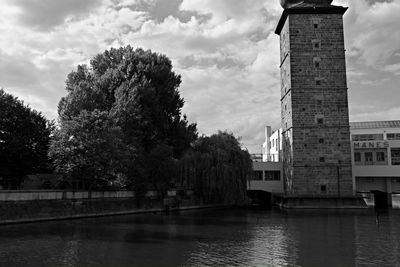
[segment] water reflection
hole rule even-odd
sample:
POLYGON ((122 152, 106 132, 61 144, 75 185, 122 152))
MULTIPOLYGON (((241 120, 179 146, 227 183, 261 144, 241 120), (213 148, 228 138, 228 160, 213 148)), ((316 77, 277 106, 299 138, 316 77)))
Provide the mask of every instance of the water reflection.
POLYGON ((308 266, 400 266, 400 214, 392 212, 380 215, 378 225, 374 214, 348 214, 314 213, 286 214, 273 211, 209 210, 166 215, 158 214, 127 216, 7 226, 0 227, 0 266, 308 266))
POLYGON ((372 262, 376 266, 400 266, 400 217, 387 212, 379 215, 379 222, 373 220, 373 218, 359 217, 355 217, 355 231, 356 255, 356 261, 358 266, 367 266, 372 262), (371 225, 375 225, 375 227, 371 227, 371 225))

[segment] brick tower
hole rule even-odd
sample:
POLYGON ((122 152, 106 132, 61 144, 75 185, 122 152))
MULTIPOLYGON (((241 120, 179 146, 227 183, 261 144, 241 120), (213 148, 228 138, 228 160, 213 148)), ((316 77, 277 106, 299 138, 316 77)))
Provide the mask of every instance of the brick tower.
POLYGON ((281 67, 281 110, 283 134, 283 173, 285 181, 285 192, 287 196, 348 197, 353 195, 348 105, 344 43, 343 24, 343 16, 348 8, 331 5, 332 0, 310 0, 298 1, 280 0, 284 10, 276 30, 276 34, 280 35, 281 67))

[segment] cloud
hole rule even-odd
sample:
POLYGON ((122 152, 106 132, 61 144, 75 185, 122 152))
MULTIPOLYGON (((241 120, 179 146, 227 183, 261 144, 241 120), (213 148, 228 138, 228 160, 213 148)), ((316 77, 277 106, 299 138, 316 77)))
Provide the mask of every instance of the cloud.
POLYGON ((396 75, 400 75, 400 63, 398 63, 396 64, 386 65, 384 68, 385 71, 391 72, 395 74, 396 75))
MULTIPOLYGON (((268 124, 277 129, 280 125, 279 37, 273 33, 282 11, 278 0, 88 0, 0 0, 2 8, 0 12, 0 86, 23 99, 33 107, 44 112, 50 118, 55 118, 58 100, 64 95, 64 79, 79 64, 88 63, 90 58, 106 49, 130 44, 135 47, 141 47, 165 54, 171 59, 176 72, 182 75, 181 95, 185 98, 184 112, 188 114, 189 120, 197 122, 201 133, 209 134, 214 133, 219 129, 233 131, 251 151, 258 152, 263 140, 264 126, 268 124)), ((372 118, 383 119, 399 116, 397 109, 399 93, 397 89, 400 59, 399 3, 395 1, 335 0, 333 4, 351 6, 345 16, 345 28, 351 119, 356 120, 372 118), (393 112, 389 117, 385 112, 393 112), (386 108, 381 108, 383 101, 386 108)))
POLYGON ((370 121, 389 120, 399 120, 400 116, 400 107, 387 108, 375 109, 371 110, 370 107, 365 107, 363 108, 367 108, 368 112, 362 112, 355 114, 351 117, 352 121, 370 121))
POLYGON ((351 54, 358 58, 358 60, 369 66, 379 69, 385 66, 399 48, 398 45, 400 42, 400 28, 397 26, 400 25, 400 2, 396 1, 373 1, 355 0, 351 2, 350 13, 346 19, 352 21, 346 25, 346 35, 347 45, 351 54))
POLYGON ((61 9, 48 16, 55 16, 52 23, 45 22, 41 25, 31 22, 33 27, 28 26, 23 22, 13 19, 15 14, 29 13, 33 17, 44 16, 43 12, 32 6, 38 4, 37 0, 27 4, 23 1, 4 2, 7 8, 0 11, 0 31, 2 35, 0 42, 0 86, 30 103, 34 107, 41 110, 50 118, 56 118, 57 103, 64 94, 64 82, 68 73, 75 69, 77 64, 86 63, 96 54, 100 53, 111 46, 120 46, 119 41, 122 35, 138 29, 147 18, 146 12, 136 11, 123 7, 115 8, 116 4, 111 2, 95 1, 102 5, 87 11, 86 16, 80 17, 93 1, 85 1, 85 7, 80 4, 68 9, 65 5, 74 5, 76 0, 72 0, 59 5, 55 3, 49 5, 48 9, 61 9), (55 17, 64 19, 55 21, 55 17), (75 12, 74 7, 80 10, 75 12), (49 31, 43 31, 46 27, 49 31))
POLYGON ((16 18, 22 24, 26 26, 35 28, 44 31, 50 30, 54 27, 63 23, 66 18, 82 16, 97 6, 102 3, 102 1, 96 0, 87 0, 83 1, 79 0, 67 0, 69 1, 61 0, 3 0, 2 2, 9 6, 12 5, 18 10, 16 18))

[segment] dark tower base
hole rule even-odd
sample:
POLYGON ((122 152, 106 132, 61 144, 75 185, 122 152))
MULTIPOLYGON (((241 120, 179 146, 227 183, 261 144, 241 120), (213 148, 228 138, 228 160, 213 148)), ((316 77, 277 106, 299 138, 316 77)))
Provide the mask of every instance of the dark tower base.
POLYGON ((330 209, 334 210, 349 209, 366 209, 368 208, 365 202, 362 197, 311 197, 303 196, 299 197, 293 196, 281 196, 276 198, 276 205, 285 210, 304 209, 330 209))

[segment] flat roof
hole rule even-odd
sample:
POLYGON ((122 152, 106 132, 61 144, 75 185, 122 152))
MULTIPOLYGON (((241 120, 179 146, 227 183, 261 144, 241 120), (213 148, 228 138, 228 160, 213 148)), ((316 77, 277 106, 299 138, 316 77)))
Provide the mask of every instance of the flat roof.
POLYGON ((395 120, 391 121, 376 121, 356 122, 350 122, 350 128, 353 129, 367 129, 386 128, 400 128, 400 120, 395 120))

